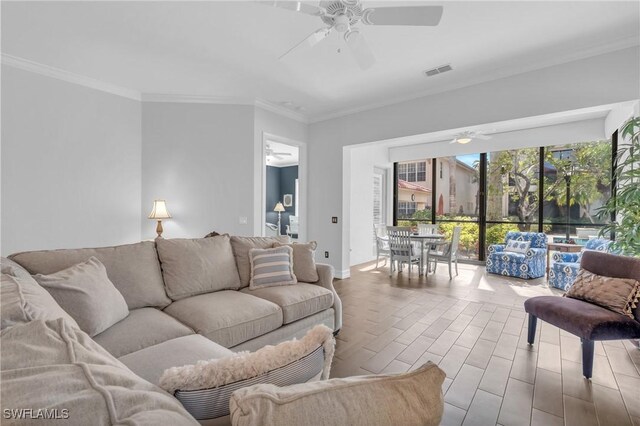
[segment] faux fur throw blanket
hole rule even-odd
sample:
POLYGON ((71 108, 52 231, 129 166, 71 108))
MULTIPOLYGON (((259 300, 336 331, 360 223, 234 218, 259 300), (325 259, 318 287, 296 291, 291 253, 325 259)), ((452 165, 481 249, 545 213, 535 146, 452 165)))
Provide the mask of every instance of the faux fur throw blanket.
POLYGON ((321 376, 323 380, 328 378, 335 347, 333 332, 330 328, 323 325, 317 325, 299 340, 295 339, 281 343, 275 346, 268 345, 255 352, 244 351, 225 358, 198 361, 195 365, 187 365, 179 367, 173 367, 165 370, 159 380, 160 387, 172 394, 177 390, 194 390, 214 388, 227 384, 255 377, 289 364, 311 353, 322 345, 324 349, 324 366, 321 376))

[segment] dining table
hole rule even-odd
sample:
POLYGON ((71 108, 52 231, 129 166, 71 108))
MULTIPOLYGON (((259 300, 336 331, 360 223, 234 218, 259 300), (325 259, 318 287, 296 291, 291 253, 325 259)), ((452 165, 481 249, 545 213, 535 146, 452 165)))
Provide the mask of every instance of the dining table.
POLYGON ((410 236, 411 241, 414 242, 414 241, 420 244, 420 271, 419 275, 424 275, 425 249, 425 243, 431 243, 431 244, 427 244, 429 251, 432 243, 438 242, 443 241, 446 237, 445 235, 436 233, 432 234, 425 234, 415 233, 410 236))

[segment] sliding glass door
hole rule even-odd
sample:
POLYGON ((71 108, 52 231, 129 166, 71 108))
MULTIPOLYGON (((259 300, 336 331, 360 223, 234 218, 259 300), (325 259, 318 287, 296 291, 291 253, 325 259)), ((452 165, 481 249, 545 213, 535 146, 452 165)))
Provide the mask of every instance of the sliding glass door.
POLYGON ((394 223, 403 226, 415 226, 419 223, 434 223, 439 225, 440 232, 450 237, 455 226, 462 226, 460 245, 462 257, 471 260, 484 260, 489 245, 503 242, 508 231, 522 231, 545 232, 554 242, 567 241, 582 244, 596 236, 607 221, 598 217, 597 211, 612 194, 612 164, 615 153, 610 140, 556 146, 515 149, 450 157, 444 157, 395 163, 395 198, 394 223))

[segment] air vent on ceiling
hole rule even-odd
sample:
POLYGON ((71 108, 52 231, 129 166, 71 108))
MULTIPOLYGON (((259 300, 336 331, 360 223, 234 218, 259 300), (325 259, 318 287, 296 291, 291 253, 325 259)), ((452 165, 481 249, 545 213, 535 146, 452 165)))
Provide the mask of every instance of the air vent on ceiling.
POLYGON ((430 77, 449 71, 453 70, 452 65, 449 64, 441 66, 425 71, 426 76, 430 77))

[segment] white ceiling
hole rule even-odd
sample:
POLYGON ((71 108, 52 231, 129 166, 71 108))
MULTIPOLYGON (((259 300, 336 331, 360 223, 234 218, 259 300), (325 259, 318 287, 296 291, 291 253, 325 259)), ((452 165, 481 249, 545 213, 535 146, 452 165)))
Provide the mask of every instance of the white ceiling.
POLYGON ((279 167, 284 167, 298 165, 299 161, 299 147, 271 141, 267 141, 267 145, 272 149, 274 153, 279 153, 290 154, 288 155, 280 155, 276 156, 272 155, 266 155, 266 164, 270 166, 279 167))
POLYGON ((334 34, 310 51, 293 53, 285 61, 277 61, 279 56, 323 24, 319 18, 246 1, 154 2, 97 2, 83 1, 61 2, 2 2, 2 53, 8 54, 148 94, 177 94, 252 99, 257 98, 278 104, 289 102, 288 106, 316 120, 342 111, 364 108, 423 93, 435 92, 543 67, 579 58, 640 44, 640 2, 586 1, 511 1, 375 2, 364 0, 364 6, 396 4, 444 4, 444 15, 438 27, 360 27, 378 60, 373 68, 362 72, 347 52, 337 53, 343 42, 334 34), (421 71, 450 62, 455 70, 429 79, 421 71))

